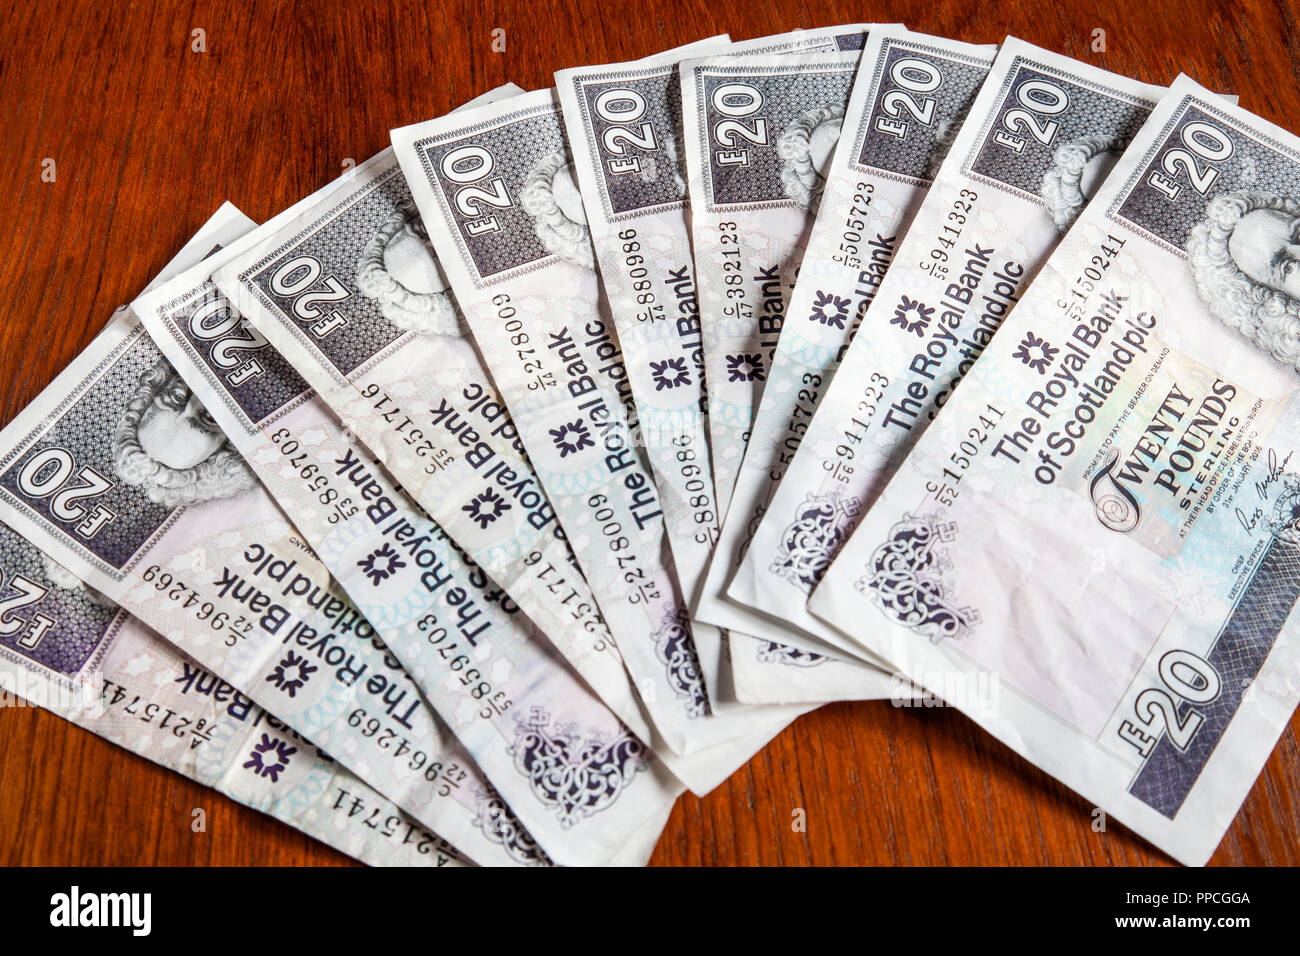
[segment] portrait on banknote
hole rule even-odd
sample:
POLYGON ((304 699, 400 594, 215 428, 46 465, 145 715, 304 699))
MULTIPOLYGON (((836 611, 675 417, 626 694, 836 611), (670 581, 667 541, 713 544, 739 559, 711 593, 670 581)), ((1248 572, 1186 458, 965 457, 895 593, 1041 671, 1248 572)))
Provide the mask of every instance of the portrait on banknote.
POLYGON ((137 486, 154 502, 169 508, 236 496, 251 486, 254 480, 249 469, 201 403, 164 359, 142 372, 136 389, 129 399, 113 432, 112 447, 114 471, 126 484, 137 486))
POLYGON ((1100 133, 1087 135, 1062 143, 1053 153, 1050 167, 1044 175, 1039 192, 1058 228, 1063 231, 1068 229, 1102 180, 1108 175, 1129 141, 1129 137, 1100 133))
POLYGON ((795 120, 777 142, 777 149, 784 162, 780 174, 785 194, 805 209, 815 210, 820 197, 829 163, 837 144, 845 112, 844 103, 834 102, 810 110, 795 120))
POLYGON ((1193 230, 1186 246, 1199 291, 1215 316, 1278 360, 1300 370, 1300 199, 1264 190, 1244 189, 1221 195, 1206 206, 1205 217, 1193 230))
POLYGON ((533 220, 533 228, 539 241, 548 252, 588 269, 594 269, 594 255, 580 195, 574 177, 572 168, 563 151, 557 149, 538 158, 525 178, 520 191, 520 205, 533 220))
POLYGON ((413 332, 437 334, 456 334, 459 328, 458 313, 445 276, 435 258, 424 226, 412 201, 407 196, 397 200, 393 214, 381 223, 363 249, 356 271, 356 286, 362 294, 378 303, 381 313, 395 326, 413 332))

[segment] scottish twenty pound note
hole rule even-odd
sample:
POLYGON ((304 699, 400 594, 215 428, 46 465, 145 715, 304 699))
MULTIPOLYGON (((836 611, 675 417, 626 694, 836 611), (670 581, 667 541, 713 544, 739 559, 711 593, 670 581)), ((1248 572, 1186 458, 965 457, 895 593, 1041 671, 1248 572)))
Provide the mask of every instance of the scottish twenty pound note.
MULTIPOLYGON (((872 31, 848 103, 846 123, 828 170, 817 214, 779 338, 734 495, 713 575, 722 582, 736 573, 718 612, 740 617, 766 607, 756 594, 752 566, 766 570, 779 559, 751 541, 863 316, 877 292, 901 242, 987 73, 997 49, 892 29, 872 31)), ((774 616, 795 630, 842 648, 846 639, 808 613, 801 603, 774 616)), ((788 589, 803 578, 789 576, 763 581, 761 587, 788 589)), ((805 550, 816 541, 815 532, 799 539, 805 550)), ((804 579, 814 572, 801 567, 804 579)))
MULTIPOLYGON (((691 234, 696 267, 712 472, 719 517, 726 517, 749 432, 784 317, 785 304, 801 256, 803 240, 820 195, 826 164, 837 141, 860 52, 714 57, 682 63, 680 79, 685 161, 689 185, 691 234)), ((778 626, 753 616, 727 615, 718 606, 728 562, 715 547, 709 571, 693 597, 699 620, 770 639, 789 637, 778 626)), ((827 645, 800 635, 794 646, 817 654, 828 649, 827 645)), ((883 695, 886 679, 883 674, 871 676, 883 695)), ((736 649, 738 654, 754 654, 753 645, 736 649)))
POLYGON ((639 450, 635 409, 618 340, 601 293, 582 205, 573 179, 554 91, 540 91, 483 109, 394 132, 394 145, 438 257, 495 381, 509 407, 523 445, 549 496, 657 729, 676 753, 687 754, 755 733, 751 717, 713 715, 694 644, 686 602, 672 571, 659 495, 639 450))
POLYGON ((539 850, 448 732, 438 726, 416 688, 356 609, 335 592, 328 575, 129 312, 121 314, 0 436, 0 519, 70 570, 324 750, 381 793, 478 862, 542 861, 539 850))
POLYGON ((0 524, 0 587, 9 597, 0 630, 0 699, 9 704, 11 694, 59 715, 109 741, 276 818, 364 862, 374 865, 462 865, 461 857, 451 847, 230 685, 169 645, 100 592, 88 586, 8 528, 0 524))
POLYGON ((683 149, 691 200, 691 229, 696 262, 714 475, 720 512, 725 518, 751 425, 784 316, 784 308, 801 257, 805 235, 820 196, 826 165, 837 142, 860 51, 856 52, 716 57, 683 62, 680 70, 683 149))
MULTIPOLYGON (((716 540, 719 521, 705 418, 703 345, 691 244, 686 174, 676 133, 681 124, 681 95, 676 62, 659 59, 557 72, 557 87, 593 242, 627 366, 648 455, 663 502, 666 529, 688 602, 695 603, 716 540)), ((705 680, 715 710, 726 706, 723 700, 753 692, 752 667, 744 672, 750 680, 744 687, 733 680, 727 652, 766 666, 778 679, 759 692, 757 703, 829 699, 833 686, 811 694, 780 679, 781 663, 800 663, 800 676, 817 667, 823 680, 841 670, 860 682, 860 670, 817 654, 785 653, 787 649, 733 631, 725 645, 714 627, 695 621, 693 627, 705 680)), ((809 51, 808 36, 795 34, 734 45, 725 54, 753 49, 809 51)), ((836 49, 834 37, 821 41, 828 51, 836 49)))
MULTIPOLYGON (((403 665, 494 787, 554 861, 578 864, 610 863, 649 820, 664 817, 681 787, 566 666, 525 616, 449 537, 394 486, 291 366, 242 317, 209 279, 213 271, 239 261, 292 215, 285 213, 141 298, 133 306, 162 349, 273 496, 292 515, 297 529, 403 665)), ((335 288, 319 274, 323 263, 306 252, 273 259, 261 273, 270 288, 301 303, 335 288)), ((639 857, 647 858, 658 832, 654 832, 639 857)), ((356 340, 338 335, 341 349, 356 340)), ((336 193, 346 190, 347 183, 327 187, 336 193)))
POLYGON ((1300 339, 1300 139, 1218 98, 1183 76, 1162 100, 1032 285, 865 518, 812 596, 810 607, 958 706, 1011 747, 1180 860, 1199 865, 1211 856, 1298 700, 1295 606, 1300 594, 1300 457, 1300 339))
POLYGON ((1009 38, 1002 48, 940 172, 899 249, 764 518, 729 593, 771 613, 808 621, 807 597, 883 484, 986 346, 1086 200, 1165 90, 1122 77, 1009 38))
MULTIPOLYGON (((993 49, 910 34, 900 28, 880 28, 870 34, 847 110, 847 120, 818 195, 817 219, 798 275, 813 274, 797 285, 785 314, 765 378, 763 396, 712 565, 701 614, 720 623, 749 627, 805 653, 830 647, 862 654, 821 623, 811 623, 807 614, 793 622, 760 614, 721 593, 742 557, 775 485, 808 424, 808 418, 856 326, 855 300, 869 300, 890 262, 900 236, 986 72, 993 49), (903 95, 919 103, 926 122, 899 123, 894 114, 905 111, 903 95), (830 296, 808 292, 815 276, 837 292, 830 296), (914 90, 925 70, 931 82, 926 97, 914 90), (814 309, 814 302, 827 302, 828 309, 814 309)), ((879 676, 872 682, 860 681, 856 697, 882 683, 879 676)))
POLYGON ((251 321, 382 462, 386 469, 534 622, 635 737, 650 744, 671 772, 698 793, 710 790, 751 754, 710 748, 690 757, 678 757, 656 737, 617 649, 525 453, 515 427, 469 337, 424 234, 424 229, 391 149, 385 151, 346 176, 343 183, 302 201, 272 228, 263 230, 216 275, 251 321), (269 284, 277 269, 307 255, 321 264, 313 287, 331 294, 329 323, 294 307, 298 299, 278 295, 269 284))

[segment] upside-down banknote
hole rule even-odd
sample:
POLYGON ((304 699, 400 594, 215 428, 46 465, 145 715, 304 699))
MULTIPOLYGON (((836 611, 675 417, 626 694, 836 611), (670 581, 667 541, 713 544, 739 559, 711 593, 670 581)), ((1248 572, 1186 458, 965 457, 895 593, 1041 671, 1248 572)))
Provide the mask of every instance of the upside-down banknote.
MULTIPOLYGON (((295 214, 289 210, 138 299, 133 306, 158 345, 325 566, 404 667, 491 784, 553 861, 580 864, 611 864, 634 838, 643 844, 631 857, 643 863, 659 834, 650 824, 665 819, 681 786, 568 667, 526 616, 445 532, 400 491, 290 365, 252 328, 211 280, 212 273, 242 259, 295 214)), ((275 258, 259 273, 273 293, 301 306, 332 294, 320 258, 306 251, 275 258)), ((358 339, 339 333, 330 342, 346 352, 358 339)), ((341 194, 351 178, 326 188, 341 194)), ((324 258, 328 246, 311 250, 324 258)))
POLYGON ((88 586, 7 527, 0 527, 0 701, 12 706, 11 695, 44 708, 113 743, 280 820, 370 865, 461 865, 455 850, 231 685, 168 644, 99 591, 88 586))

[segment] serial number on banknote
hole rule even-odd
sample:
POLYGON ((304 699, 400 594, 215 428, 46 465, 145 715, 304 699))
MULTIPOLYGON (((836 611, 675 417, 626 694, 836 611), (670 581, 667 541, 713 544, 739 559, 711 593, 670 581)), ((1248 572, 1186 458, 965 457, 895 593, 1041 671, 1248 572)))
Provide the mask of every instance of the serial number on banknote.
POLYGON ((859 268, 862 263, 860 251, 870 206, 875 189, 874 184, 858 182, 855 187, 856 191, 852 198, 851 205, 843 226, 838 251, 832 253, 831 259, 850 268, 859 268))
POLYGON ((589 497, 587 503, 605 538, 610 551, 614 553, 617 567, 626 583, 635 587, 626 598, 631 605, 658 600, 661 594, 656 583, 637 563, 637 557, 632 547, 632 540, 627 537, 606 494, 596 492, 589 497))
POLYGON ((675 435, 672 439, 683 489, 687 495, 686 502, 693 510, 693 520, 698 526, 692 538, 698 543, 713 545, 717 538, 717 522, 712 506, 712 496, 707 484, 704 470, 698 463, 698 455, 693 437, 689 435, 675 435))
MULTIPOLYGON (((434 782, 444 775, 442 761, 431 761, 426 753, 413 746, 410 740, 392 727, 385 725, 384 720, 362 708, 356 708, 348 715, 348 725, 358 731, 362 737, 374 740, 378 749, 392 752, 393 758, 406 758, 406 765, 411 771, 422 774, 427 781, 434 782)), ((440 796, 448 796, 453 788, 445 784, 439 791, 440 796)), ((455 770, 457 766, 453 764, 448 770, 455 770)))
POLYGON ((271 434, 271 440, 295 470, 309 493, 314 494, 321 504, 331 509, 327 520, 331 524, 336 524, 356 516, 358 509, 350 497, 342 495, 337 489, 329 487, 329 478, 313 460, 311 454, 302 448, 299 441, 292 436, 288 429, 282 428, 271 434))
POLYGON ((448 450, 437 447, 402 409, 400 405, 376 383, 369 383, 359 392, 363 398, 372 399, 371 407, 379 413, 380 417, 412 451, 417 457, 428 460, 424 467, 424 473, 432 475, 451 466, 456 459, 448 450))
POLYGON ((161 730, 168 730, 174 737, 182 739, 188 734, 192 736, 191 748, 211 741, 215 724, 203 718, 196 718, 179 712, 169 706, 150 701, 140 694, 105 677, 100 695, 107 706, 119 708, 124 714, 135 718, 146 724, 154 725, 161 730))
POLYGON ((929 272, 937 278, 944 278, 949 272, 949 253, 959 242, 968 218, 973 211, 978 200, 978 192, 968 189, 962 189, 945 218, 945 222, 936 239, 935 244, 929 251, 929 258, 923 260, 918 264, 922 270, 929 272))
POLYGON ((370 806, 363 798, 341 787, 337 787, 335 800, 332 809, 350 819, 357 819, 360 824, 387 840, 398 840, 402 846, 412 845, 417 853, 427 855, 435 852, 446 853, 448 845, 439 837, 384 808, 370 806))
MULTIPOLYGON (((471 666, 471 659, 456 642, 446 643, 450 636, 450 631, 440 623, 436 614, 429 612, 418 621, 417 626, 452 676, 453 680, 459 682, 473 699, 483 703, 477 715, 483 719, 490 719, 503 714, 513 706, 505 691, 495 690, 491 681, 484 678, 479 670, 471 666)), ((472 647, 477 646, 474 638, 466 635, 466 641, 472 647)))
POLYGON ((858 402, 849 421, 849 426, 843 430, 843 440, 836 445, 833 457, 823 459, 822 466, 830 478, 841 483, 850 483, 855 471, 854 461, 871 421, 877 413, 880 404, 890 383, 890 378, 879 371, 873 371, 869 375, 858 402))
POLYGON ((1126 242, 1123 238, 1108 234, 1098 248, 1098 252, 1091 256, 1086 267, 1082 270, 1071 285, 1069 300, 1058 300, 1058 307, 1064 310, 1067 318, 1077 322, 1082 320, 1090 297, 1114 260, 1123 250, 1126 242))
POLYGON ((666 317, 663 303, 658 302, 644 257, 641 253, 641 244, 635 229, 627 229, 616 234, 622 243, 623 264, 637 305, 645 307, 643 311, 639 311, 636 316, 639 322, 654 322, 666 317))
POLYGON ((493 296, 491 301, 497 308, 497 315, 503 330, 507 334, 509 343, 515 350, 516 357, 525 376, 531 377, 526 386, 532 391, 539 391, 555 387, 557 382, 553 373, 545 369, 529 334, 525 329, 523 321, 517 317, 517 310, 512 303, 511 297, 504 292, 493 296))
POLYGON ((795 404, 786 426, 786 435, 778 450, 777 463, 769 471, 769 476, 772 481, 780 481, 784 474, 786 468, 794 458, 801 444, 813 415, 824 378, 820 373, 806 372, 801 377, 801 387, 797 392, 795 404))
POLYGON ((944 461, 941 478, 927 481, 926 489, 941 505, 950 506, 955 502, 960 482, 976 457, 985 447, 1001 422, 1004 412, 992 404, 987 404, 978 417, 978 422, 967 428, 964 436, 944 461))
POLYGON ((218 610, 212 602, 202 600, 194 589, 175 576, 158 565, 150 565, 142 574, 143 580, 152 584, 157 591, 191 614, 198 622, 207 624, 213 631, 226 632, 225 641, 226 646, 234 646, 239 640, 254 630, 254 622, 243 615, 236 615, 233 620, 228 612, 218 610))
POLYGON ((718 223, 719 232, 719 251, 722 257, 723 282, 727 286, 726 297, 734 303, 723 308, 724 314, 741 318, 751 318, 753 314, 752 305, 745 301, 746 293, 737 222, 722 221, 718 223))

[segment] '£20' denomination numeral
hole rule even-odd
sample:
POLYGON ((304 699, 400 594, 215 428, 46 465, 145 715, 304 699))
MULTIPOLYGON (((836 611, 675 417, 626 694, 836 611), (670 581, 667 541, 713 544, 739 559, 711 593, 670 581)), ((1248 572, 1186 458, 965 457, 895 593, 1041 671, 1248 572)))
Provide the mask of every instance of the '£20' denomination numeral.
POLYGON ((44 636, 56 624, 56 620, 40 612, 33 613, 29 622, 14 616, 14 612, 38 603, 47 593, 47 589, 19 574, 14 574, 7 587, 17 592, 14 596, 0 598, 0 635, 9 637, 24 632, 17 642, 19 646, 29 650, 37 647, 44 636))
POLYGON ((1197 121, 1186 124, 1179 133, 1180 146, 1165 153, 1160 162, 1161 169, 1151 171, 1146 182, 1171 201, 1177 198, 1183 187, 1175 178, 1181 173, 1186 174, 1193 188, 1204 196, 1219 174, 1219 169, 1211 164, 1223 162, 1233 154, 1235 146, 1227 134, 1212 124, 1197 121))
POLYGON ((495 169, 495 158, 489 149, 477 144, 468 144, 452 150, 443 156, 439 165, 442 175, 449 181, 462 187, 454 193, 453 202, 459 213, 471 219, 462 225, 468 235, 477 236, 500 231, 500 221, 487 210, 491 208, 510 208, 513 204, 503 177, 488 178, 495 169))
POLYGON ((1041 80, 1030 80, 1019 85, 1016 90, 1016 100, 1018 107, 1007 111, 1002 118, 1002 125, 1006 128, 997 130, 992 137, 995 143, 1021 153, 1028 142, 1023 134, 1028 134, 1036 141, 1044 146, 1051 145, 1059 129, 1059 123, 1041 117, 1055 116, 1067 109, 1070 102, 1068 94, 1057 85, 1041 80))
POLYGON ((223 295, 215 294, 202 302, 191 314, 188 324, 189 333, 197 341, 211 344, 210 359, 219 368, 226 371, 226 380, 233 387, 240 386, 264 373, 263 365, 255 358, 244 358, 238 353, 244 351, 258 351, 269 347, 269 341, 259 332, 246 322, 223 295))
POLYGON ((88 465, 77 468, 71 452, 59 447, 52 447, 39 452, 25 463, 19 473, 17 482, 20 492, 31 499, 42 500, 50 497, 50 513, 63 522, 77 522, 73 529, 80 537, 89 540, 116 517, 116 513, 102 505, 96 505, 89 510, 79 502, 96 497, 113 488, 113 482, 88 465))
MULTIPOLYGON (((653 127, 647 120, 634 127, 630 125, 611 125, 604 130, 601 136, 601 143, 605 151, 613 155, 606 163, 611 174, 639 173, 642 168, 639 156, 628 153, 628 146, 648 152, 658 148, 653 127)), ((645 116, 646 102, 643 96, 634 90, 625 88, 615 88, 604 91, 597 96, 594 105, 597 115, 606 122, 612 124, 634 124, 645 116)))
POLYGON ((271 291, 276 295, 291 300, 290 313, 299 321, 309 323, 307 329, 315 338, 324 338, 332 332, 348 324, 348 320, 335 308, 326 316, 324 309, 326 304, 346 300, 352 295, 335 275, 322 276, 323 266, 314 256, 300 254, 278 266, 270 279, 271 291), (319 281, 323 281, 325 289, 312 289, 319 281))
POLYGON ((879 132, 893 136, 900 140, 905 138, 910 122, 914 120, 925 126, 933 125, 937 105, 935 100, 927 95, 936 91, 944 79, 938 68, 928 61, 913 56, 897 60, 890 69, 890 79, 899 88, 888 91, 882 98, 880 108, 886 115, 877 117, 875 127, 879 132))
POLYGON ((1218 698, 1221 688, 1220 675, 1209 662, 1189 651, 1176 648, 1162 655, 1157 669, 1165 688, 1148 688, 1139 693, 1134 704, 1134 717, 1121 722, 1117 731, 1120 738, 1130 744, 1144 757, 1149 756, 1162 735, 1166 735, 1172 744, 1181 752, 1186 750, 1204 720, 1203 715, 1189 707, 1183 715, 1179 711, 1179 700, 1192 704, 1207 704, 1218 698))
POLYGON ((744 142, 764 146, 768 144, 768 126, 766 118, 758 117, 750 121, 742 121, 759 110, 765 102, 761 92, 751 85, 739 83, 728 83, 715 88, 710 98, 713 109, 727 118, 716 123, 713 128, 714 141, 721 147, 715 153, 715 160, 719 166, 744 166, 749 164, 749 150, 743 146, 744 142))

